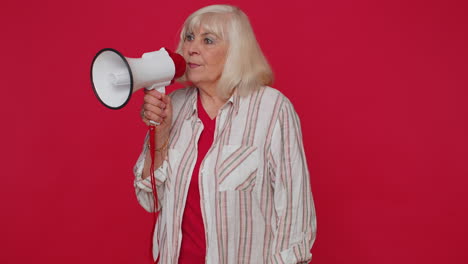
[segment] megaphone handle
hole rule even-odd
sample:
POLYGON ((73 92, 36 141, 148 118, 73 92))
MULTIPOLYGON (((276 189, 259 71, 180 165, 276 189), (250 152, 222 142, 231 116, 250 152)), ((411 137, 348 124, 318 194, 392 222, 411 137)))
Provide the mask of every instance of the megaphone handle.
POLYGON ((151 86, 144 89, 151 90, 155 89, 159 92, 165 94, 165 86, 158 86, 158 84, 155 84, 151 86))

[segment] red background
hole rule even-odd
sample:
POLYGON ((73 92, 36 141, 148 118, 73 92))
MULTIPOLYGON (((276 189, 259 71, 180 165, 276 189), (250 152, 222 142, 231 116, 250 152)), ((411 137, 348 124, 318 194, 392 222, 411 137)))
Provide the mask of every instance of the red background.
MULTIPOLYGON (((318 219, 318 235, 313 250, 315 264, 345 263, 374 264, 399 263, 468 263, 468 197, 465 190, 468 185, 467 94, 468 22, 466 1, 377 1, 373 0, 297 1, 239 1, 229 2, 241 7, 249 16, 260 43, 276 74, 275 86, 291 99, 301 119, 318 219)), ((109 110, 100 105, 91 89, 89 70, 94 54, 102 48, 113 47, 131 58, 164 46, 175 48, 181 24, 190 13, 213 1, 89 1, 3 1, 0 16, 2 58, 1 143, 2 181, 0 189, 0 263, 150 263, 149 250, 152 217, 139 206, 134 195, 132 168, 140 151, 146 128, 138 116, 143 94, 135 94, 128 106, 120 111, 109 110)))

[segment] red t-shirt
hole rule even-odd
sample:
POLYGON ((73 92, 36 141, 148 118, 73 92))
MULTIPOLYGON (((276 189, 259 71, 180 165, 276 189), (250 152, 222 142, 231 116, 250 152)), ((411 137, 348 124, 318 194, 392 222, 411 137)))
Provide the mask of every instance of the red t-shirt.
POLYGON ((216 120, 211 120, 201 103, 200 96, 198 95, 197 103, 198 115, 204 126, 198 142, 198 154, 196 163, 193 172, 188 192, 182 223, 182 241, 179 258, 179 264, 205 264, 206 248, 205 233, 201 209, 199 187, 198 183, 199 169, 202 161, 211 146, 213 142, 216 120))

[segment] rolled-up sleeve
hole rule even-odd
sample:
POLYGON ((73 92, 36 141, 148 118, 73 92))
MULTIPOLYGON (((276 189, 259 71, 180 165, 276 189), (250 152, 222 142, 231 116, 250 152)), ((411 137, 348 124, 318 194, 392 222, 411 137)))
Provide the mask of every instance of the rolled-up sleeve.
MULTIPOLYGON (((134 167, 134 176, 135 174, 134 185, 137 199, 139 203, 143 208, 149 212, 154 212, 154 200, 152 186, 150 176, 142 180, 142 174, 148 149, 146 143, 148 139, 147 135, 142 151, 134 167)), ((167 176, 167 170, 168 164, 166 159, 161 166, 155 170, 156 185, 157 189, 158 198, 158 202, 156 210, 159 211, 161 206, 164 195, 164 183, 167 176)))
POLYGON ((311 190, 309 173, 305 156, 299 119, 292 105, 285 97, 274 129, 270 154, 269 166, 272 173, 271 177, 273 181, 272 185, 274 189, 274 207, 276 214, 276 224, 274 232, 274 239, 271 252, 273 252, 269 263, 309 263, 312 257, 310 252, 316 236, 316 217, 313 199, 311 190))

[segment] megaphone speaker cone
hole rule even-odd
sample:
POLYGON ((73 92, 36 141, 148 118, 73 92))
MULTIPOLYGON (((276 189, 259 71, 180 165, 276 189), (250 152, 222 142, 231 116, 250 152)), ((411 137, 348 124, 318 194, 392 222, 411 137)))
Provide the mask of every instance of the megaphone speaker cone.
POLYGON ((119 52, 113 49, 107 48, 99 51, 95 57, 94 57, 91 69, 91 77, 94 93, 102 104, 111 109, 119 109, 125 106, 128 102, 132 94, 133 80, 131 69, 125 57, 119 52))

